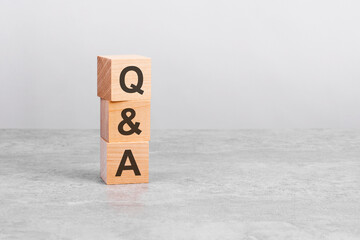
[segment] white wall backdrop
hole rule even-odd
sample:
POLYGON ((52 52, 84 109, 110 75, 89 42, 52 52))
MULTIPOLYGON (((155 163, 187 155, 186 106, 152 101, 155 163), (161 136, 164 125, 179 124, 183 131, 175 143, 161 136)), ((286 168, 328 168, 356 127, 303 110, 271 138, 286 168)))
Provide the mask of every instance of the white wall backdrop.
POLYGON ((190 0, 166 1, 95 1, 1 0, 0 5, 0 111, 0 128, 99 128, 99 101, 96 95, 96 56, 107 54, 139 54, 152 57, 152 129, 185 128, 331 128, 360 127, 360 1, 329 0, 269 1, 265 0, 199 1, 190 0))

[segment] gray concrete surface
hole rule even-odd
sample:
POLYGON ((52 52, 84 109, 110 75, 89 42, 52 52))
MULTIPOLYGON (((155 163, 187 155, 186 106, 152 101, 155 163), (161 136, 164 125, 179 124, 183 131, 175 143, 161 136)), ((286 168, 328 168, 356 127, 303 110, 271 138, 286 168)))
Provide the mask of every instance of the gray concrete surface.
POLYGON ((153 131, 150 149, 150 184, 106 186, 99 178, 99 131, 92 130, 0 130, 0 239, 249 239, 287 239, 360 239, 360 130, 254 130, 220 131, 153 131))

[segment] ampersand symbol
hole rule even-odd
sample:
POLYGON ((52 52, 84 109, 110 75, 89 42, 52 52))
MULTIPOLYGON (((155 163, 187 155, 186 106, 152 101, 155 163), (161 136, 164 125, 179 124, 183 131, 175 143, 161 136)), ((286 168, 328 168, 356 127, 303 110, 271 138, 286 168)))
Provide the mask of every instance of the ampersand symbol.
POLYGON ((129 66, 125 68, 122 71, 120 75, 120 80, 119 78, 121 88, 126 92, 129 93, 133 93, 137 92, 142 95, 144 91, 141 88, 143 84, 143 76, 142 72, 138 67, 134 66, 129 66), (125 83, 125 76, 128 71, 135 71, 138 77, 138 81, 136 85, 132 84, 130 86, 131 88, 127 87, 125 83))
POLYGON ((142 132, 139 128, 140 123, 139 122, 135 122, 135 124, 131 121, 135 116, 136 114, 134 109, 130 108, 127 108, 122 111, 121 115, 123 119, 124 120, 120 122, 118 126, 118 131, 123 135, 130 135, 134 133, 138 134, 138 135, 142 132), (130 130, 126 131, 124 129, 124 125, 127 124, 130 128, 130 130), (130 114, 128 117, 127 113, 131 113, 130 114))

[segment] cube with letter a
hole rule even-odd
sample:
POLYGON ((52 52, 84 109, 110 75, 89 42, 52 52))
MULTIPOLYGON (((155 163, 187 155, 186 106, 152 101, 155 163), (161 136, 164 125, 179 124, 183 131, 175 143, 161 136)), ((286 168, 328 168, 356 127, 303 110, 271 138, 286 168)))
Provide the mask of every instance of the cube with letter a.
POLYGON ((143 100, 151 100, 151 59, 147 57, 136 55, 110 55, 108 56, 97 56, 97 95, 101 98, 110 101, 120 101, 143 100))
POLYGON ((105 141, 104 139, 100 138, 100 154, 101 158, 100 165, 100 173, 101 177, 106 184, 115 184, 138 183, 148 183, 149 179, 149 142, 116 142, 110 143, 105 141))

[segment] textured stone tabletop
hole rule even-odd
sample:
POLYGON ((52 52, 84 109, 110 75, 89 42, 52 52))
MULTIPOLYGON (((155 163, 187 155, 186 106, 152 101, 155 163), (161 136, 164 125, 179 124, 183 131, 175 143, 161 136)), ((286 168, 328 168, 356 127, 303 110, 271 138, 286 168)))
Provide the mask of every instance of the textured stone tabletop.
POLYGON ((360 239, 360 130, 248 130, 226 131, 153 131, 150 146, 150 184, 105 185, 99 177, 99 130, 0 130, 0 239, 250 239, 262 239, 307 239, 360 239))

